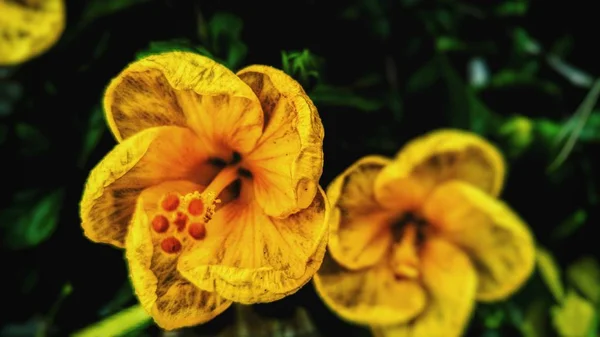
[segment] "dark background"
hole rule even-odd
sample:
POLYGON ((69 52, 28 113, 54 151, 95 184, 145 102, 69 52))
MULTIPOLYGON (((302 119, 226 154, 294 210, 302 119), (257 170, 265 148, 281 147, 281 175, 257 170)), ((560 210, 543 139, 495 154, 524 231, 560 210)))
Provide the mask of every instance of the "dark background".
MULTIPOLYGON (((283 2, 94 0, 67 2, 67 28, 59 42, 45 54, 19 66, 0 69, 0 145, 3 182, 0 197, 0 245, 3 314, 0 320, 1 336, 65 336, 137 303, 127 280, 127 270, 122 251, 86 240, 81 229, 77 207, 88 172, 116 144, 105 123, 100 104, 105 85, 128 64, 144 54, 176 49, 192 50, 212 56, 235 71, 249 64, 265 64, 281 68, 301 82, 317 106, 325 127, 323 187, 354 161, 367 154, 394 155, 407 140, 442 126, 476 131, 500 147, 505 154, 509 171, 502 197, 529 223, 539 244, 550 251, 563 271, 584 255, 598 256, 598 235, 592 230, 598 223, 600 113, 591 94, 591 108, 578 108, 593 86, 600 69, 595 2, 491 1, 362 0, 333 2, 305 1, 283 2), (552 170, 547 169, 571 137, 576 141, 567 158, 552 170), (470 69, 479 65, 481 81, 472 78, 470 69), (579 131, 572 127, 577 121, 587 121, 579 131)), ((531 303, 542 303, 535 326, 541 336, 555 336, 550 306, 557 304, 538 271, 516 296, 498 304, 479 305, 467 332, 468 336, 523 336, 523 326, 530 323, 531 303)), ((320 336, 370 336, 366 330, 341 321, 320 302, 309 282, 300 292, 276 303, 254 306, 260 317, 283 320, 292 316, 299 305, 306 309, 320 336)), ((233 308, 211 322, 183 333, 212 336, 236 321, 233 308)), ((131 332, 130 336, 158 336, 158 328, 150 326, 131 332)), ((578 287, 564 274, 561 280, 568 286, 578 287)))

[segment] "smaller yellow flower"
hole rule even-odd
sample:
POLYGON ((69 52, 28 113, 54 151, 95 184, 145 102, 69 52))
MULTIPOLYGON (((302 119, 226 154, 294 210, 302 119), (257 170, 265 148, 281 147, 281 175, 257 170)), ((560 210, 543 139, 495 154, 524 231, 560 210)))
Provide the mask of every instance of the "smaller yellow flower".
POLYGON ((43 53, 56 43, 65 28, 65 15, 64 0, 0 0, 0 65, 15 65, 26 61, 43 53))
POLYGON ((314 280, 319 295, 330 308, 346 320, 370 326, 376 336, 446 337, 459 336, 465 328, 476 300, 491 301, 507 297, 522 285, 532 272, 534 264, 534 248, 533 237, 525 224, 507 206, 497 199, 502 186, 505 170, 501 155, 493 146, 474 134, 456 130, 440 130, 426 135, 407 144, 393 160, 378 156, 369 156, 359 160, 331 183, 327 192, 332 208, 328 252, 314 280))

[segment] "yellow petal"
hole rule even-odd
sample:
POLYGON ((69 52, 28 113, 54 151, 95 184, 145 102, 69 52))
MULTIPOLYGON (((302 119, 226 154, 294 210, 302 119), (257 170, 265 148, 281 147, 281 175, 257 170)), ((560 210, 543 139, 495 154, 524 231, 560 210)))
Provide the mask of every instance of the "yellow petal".
POLYGON ((278 217, 285 217, 309 206, 316 194, 323 167, 323 142, 324 132, 322 123, 316 108, 299 83, 282 71, 266 66, 255 65, 242 69, 237 75, 250 86, 260 101, 265 115, 265 129, 255 148, 247 158, 248 167, 252 173, 256 199, 267 215, 278 217))
MULTIPOLYGON (((182 277, 177 270, 177 261, 180 254, 164 252, 161 248, 161 244, 165 238, 170 238, 175 228, 170 228, 168 232, 158 233, 152 230, 152 221, 161 197, 168 193, 178 193, 184 195, 192 191, 198 191, 201 187, 188 181, 172 181, 151 187, 145 190, 140 194, 126 242, 126 256, 129 266, 131 280, 136 294, 142 306, 153 318, 161 328, 169 330, 199 324, 210 320, 228 308, 231 302, 214 293, 201 290, 182 277)), ((182 250, 188 248, 190 242, 185 241, 186 236, 181 239, 182 250)))
POLYGON ((397 207, 398 201, 406 203, 405 199, 412 200, 415 206, 419 206, 436 185, 452 179, 465 181, 494 196, 500 193, 505 172, 504 163, 501 155, 496 148, 482 138, 472 133, 458 130, 440 130, 429 133, 406 144, 399 152, 393 164, 386 167, 378 177, 374 187, 377 199, 384 205, 391 208, 397 207))
POLYGON ((330 255, 326 254, 323 264, 313 279, 317 292, 320 297, 329 308, 342 318, 351 322, 368 325, 386 325, 404 323, 415 317, 425 308, 427 296, 422 285, 415 280, 396 280, 393 272, 389 267, 388 261, 384 259, 378 264, 374 266, 357 270, 349 270, 337 263, 330 255))
POLYGON ((15 1, 2 0, 0 4, 0 65, 15 65, 26 61, 43 53, 56 43, 65 28, 65 15, 64 0, 37 0, 15 1))
POLYGON ((259 101, 250 88, 232 72, 225 67, 203 56, 187 52, 170 52, 146 57, 131 64, 112 80, 105 93, 104 106, 110 127, 117 140, 121 141, 144 129, 155 126, 174 125, 183 126, 187 125, 195 131, 204 144, 208 153, 216 153, 223 149, 245 153, 251 150, 262 133, 263 117, 259 101))
POLYGON ((444 240, 430 237, 423 248, 421 258, 423 262, 423 282, 429 295, 427 307, 422 313, 407 324, 384 327, 372 327, 373 336, 390 337, 460 337, 467 324, 475 303, 475 294, 477 286, 477 276, 468 256, 457 247, 444 240))
POLYGON ((257 203, 244 204, 241 198, 222 207, 206 225, 206 237, 190 251, 183 254, 179 261, 178 269, 185 278, 202 289, 213 292, 233 301, 248 304, 275 301, 295 292, 311 278, 321 264, 327 243, 327 218, 329 211, 324 192, 319 188, 319 192, 309 207, 295 214, 283 219, 268 217, 257 203))
POLYGON ((394 214, 382 208, 374 198, 373 186, 378 173, 391 161, 387 158, 379 156, 367 156, 359 160, 332 181, 327 190, 327 194, 332 207, 332 215, 330 219, 330 233, 328 251, 337 262, 349 269, 357 269, 376 264, 391 245, 390 221, 394 214))
POLYGON ((453 181, 442 185, 433 192, 424 207, 424 214, 427 219, 440 234, 462 247, 472 258, 479 275, 478 300, 489 301, 501 299, 510 295, 520 287, 529 277, 533 271, 535 260, 535 249, 533 237, 526 225, 508 206, 469 184, 459 181, 453 181))
POLYGON ((133 213, 136 200, 142 190, 146 188, 168 180, 187 179, 203 184, 208 183, 218 168, 211 168, 209 160, 196 136, 189 129, 171 126, 146 129, 116 146, 91 172, 86 183, 80 206, 80 214, 85 235, 93 241, 112 244, 118 247, 123 247, 128 225, 133 213))

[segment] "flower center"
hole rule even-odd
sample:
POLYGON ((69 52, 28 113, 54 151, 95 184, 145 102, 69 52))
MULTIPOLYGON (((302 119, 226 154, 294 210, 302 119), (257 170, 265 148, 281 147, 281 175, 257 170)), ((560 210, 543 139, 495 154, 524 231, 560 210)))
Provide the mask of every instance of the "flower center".
POLYGON ((151 220, 151 228, 159 237, 161 241, 160 246, 163 252, 169 254, 177 254, 189 243, 202 240, 207 236, 206 224, 212 219, 218 204, 222 202, 217 197, 230 185, 240 177, 240 170, 238 165, 224 167, 219 173, 202 192, 196 191, 183 195, 173 192, 166 193, 158 203, 158 208, 151 220))
POLYGON ((419 257, 419 251, 425 239, 425 231, 427 223, 424 219, 417 216, 413 213, 405 213, 401 220, 392 226, 393 244, 390 262, 390 266, 394 272, 396 280, 411 279, 415 279, 420 276, 419 267, 420 262, 419 257))

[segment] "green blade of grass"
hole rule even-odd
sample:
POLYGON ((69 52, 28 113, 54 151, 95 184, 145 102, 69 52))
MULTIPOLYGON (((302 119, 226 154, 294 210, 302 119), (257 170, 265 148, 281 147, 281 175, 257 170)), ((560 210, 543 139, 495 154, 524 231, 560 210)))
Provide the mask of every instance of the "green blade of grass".
MULTIPOLYGON (((572 125, 572 131, 565 144, 553 162, 548 166, 547 171, 550 172, 555 170, 565 161, 572 150, 587 120, 600 97, 600 80, 596 80, 594 84, 582 103, 575 112, 572 118, 576 120, 576 122, 568 123, 564 126, 570 128, 572 125)), ((563 132, 560 133, 559 140, 563 137, 563 132)))
POLYGON ((140 305, 134 305, 102 320, 91 325, 71 335, 73 337, 90 337, 121 336, 127 333, 144 327, 150 325, 152 319, 140 305))

